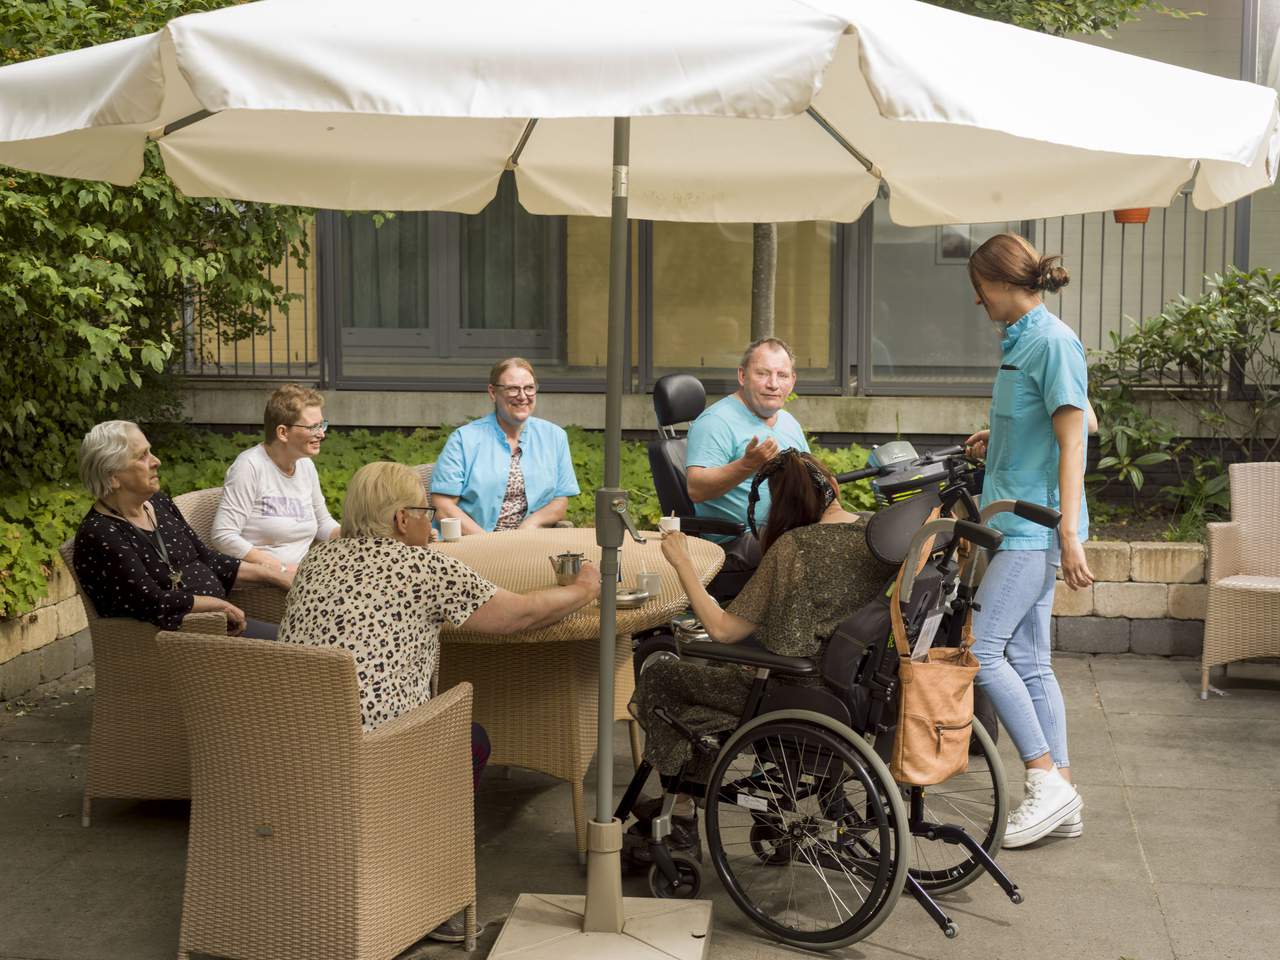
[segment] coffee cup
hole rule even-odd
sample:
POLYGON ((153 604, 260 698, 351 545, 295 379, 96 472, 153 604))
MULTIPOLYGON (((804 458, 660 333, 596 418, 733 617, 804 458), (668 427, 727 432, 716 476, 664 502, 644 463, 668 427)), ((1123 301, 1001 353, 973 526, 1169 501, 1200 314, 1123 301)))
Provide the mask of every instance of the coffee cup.
POLYGON ((659 518, 659 530, 664 533, 671 532, 679 532, 681 528, 680 525, 680 518, 673 516, 664 516, 659 518))
POLYGON ((461 539, 461 523, 459 518, 453 517, 440 518, 439 524, 441 540, 448 542, 457 541, 461 539))
POLYGON ((637 591, 647 593, 651 597, 655 597, 661 592, 662 582, 661 574, 654 572, 648 572, 642 571, 636 574, 636 582, 635 586, 637 591))

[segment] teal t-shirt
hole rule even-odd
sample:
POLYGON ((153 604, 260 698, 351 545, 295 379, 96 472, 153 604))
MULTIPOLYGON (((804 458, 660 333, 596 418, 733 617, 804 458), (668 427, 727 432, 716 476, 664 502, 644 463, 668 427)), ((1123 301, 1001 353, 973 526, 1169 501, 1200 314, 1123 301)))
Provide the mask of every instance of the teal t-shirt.
MULTIPOLYGON (((1084 449, 1087 453, 1087 367, 1084 349, 1075 333, 1041 304, 1007 327, 1002 343, 1002 363, 994 385, 990 414, 990 430, 981 505, 1003 499, 1020 499, 1060 509, 1060 495, 1058 483, 1059 449, 1052 423, 1053 413, 1065 405, 1080 409, 1084 449)), ((991 525, 1004 533, 1003 549, 1041 550, 1055 547, 1055 532, 1006 512, 992 519, 991 525)), ((1088 538, 1088 511, 1082 487, 1078 534, 1082 542, 1088 538)))
MULTIPOLYGON (((778 414, 772 427, 758 417, 735 395, 730 395, 710 406, 694 421, 689 430, 686 467, 721 467, 741 457, 754 436, 763 444, 769 438, 775 439, 780 451, 791 448, 804 452, 810 451, 803 432, 795 418, 784 410, 778 414)), ((696 515, 747 524, 747 506, 753 478, 749 477, 720 497, 694 504, 696 515)), ((767 484, 762 484, 755 514, 756 527, 762 530, 768 514, 770 501, 767 484)), ((731 538, 717 537, 722 542, 731 538)))

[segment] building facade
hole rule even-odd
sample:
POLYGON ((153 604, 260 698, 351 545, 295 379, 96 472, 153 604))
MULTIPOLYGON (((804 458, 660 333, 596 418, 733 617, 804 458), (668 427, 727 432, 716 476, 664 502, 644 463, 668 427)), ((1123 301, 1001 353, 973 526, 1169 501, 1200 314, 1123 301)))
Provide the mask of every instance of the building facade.
MULTIPOLYGON (((224 343, 195 304, 184 322, 184 365, 192 384, 192 414, 200 422, 237 423, 236 384, 261 397, 261 381, 300 380, 328 388, 356 422, 372 426, 401 425, 396 408, 413 423, 452 423, 469 416, 493 360, 518 353, 534 361, 546 394, 564 394, 562 406, 586 426, 596 426, 591 397, 603 390, 609 244, 607 220, 534 216, 522 211, 508 174, 491 204, 478 216, 403 212, 390 216, 320 212, 313 222, 313 258, 306 272, 283 266, 275 278, 300 296, 287 316, 273 316, 269 333, 236 344, 224 343), (361 400, 393 394, 440 394, 374 404, 361 400)), ((983 415, 999 347, 983 312, 974 302, 965 264, 969 252, 994 232, 1019 231, 1047 253, 1062 253, 1073 281, 1047 304, 1077 331, 1088 349, 1098 349, 1178 295, 1198 295, 1205 277, 1229 265, 1280 267, 1280 190, 1274 188, 1221 210, 1198 212, 1183 192, 1141 224, 1119 224, 1108 211, 1035 221, 920 228, 901 228, 887 219, 888 200, 878 199, 856 223, 779 224, 775 332, 792 344, 800 364, 798 390, 817 420, 812 428, 838 434, 943 432, 912 398, 954 396, 965 415, 983 415), (854 407, 879 413, 852 420, 833 411, 834 399, 865 398, 854 407)), ((641 411, 655 379, 674 370, 697 373, 714 393, 730 389, 741 348, 750 337, 752 225, 634 222, 631 228, 628 409, 641 411)), ((1153 14, 1093 43, 1207 72, 1277 85, 1280 0, 1201 0, 1186 20, 1153 14)), ((1036 78, 1034 65, 1010 65, 1011 76, 1043 85, 1046 111, 1072 95, 1071 78, 1036 78)), ((964 163, 964 158, 938 157, 939 164, 964 163)))

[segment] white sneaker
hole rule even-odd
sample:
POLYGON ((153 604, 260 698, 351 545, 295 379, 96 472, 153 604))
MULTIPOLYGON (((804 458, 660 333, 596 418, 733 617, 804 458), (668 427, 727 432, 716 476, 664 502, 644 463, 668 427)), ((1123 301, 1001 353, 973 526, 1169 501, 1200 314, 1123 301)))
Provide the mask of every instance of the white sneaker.
POLYGON ((1082 812, 1077 811, 1077 813, 1066 819, 1058 826, 1049 832, 1048 836, 1053 837, 1076 838, 1082 835, 1083 831, 1083 821, 1082 812))
POLYGON ((1027 770, 1026 793, 1024 800, 1008 819, 1003 847, 1014 848, 1025 846, 1043 837, 1081 811, 1083 802, 1075 788, 1055 770, 1027 770))

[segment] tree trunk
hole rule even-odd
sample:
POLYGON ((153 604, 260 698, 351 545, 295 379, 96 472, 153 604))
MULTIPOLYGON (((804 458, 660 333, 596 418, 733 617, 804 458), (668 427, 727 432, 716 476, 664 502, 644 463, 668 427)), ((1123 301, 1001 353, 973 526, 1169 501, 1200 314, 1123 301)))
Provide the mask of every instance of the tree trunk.
POLYGON ((753 228, 752 298, 751 305, 751 339, 755 341, 761 338, 774 336, 775 326, 775 284, 777 257, 777 226, 772 223, 755 223, 753 228))

